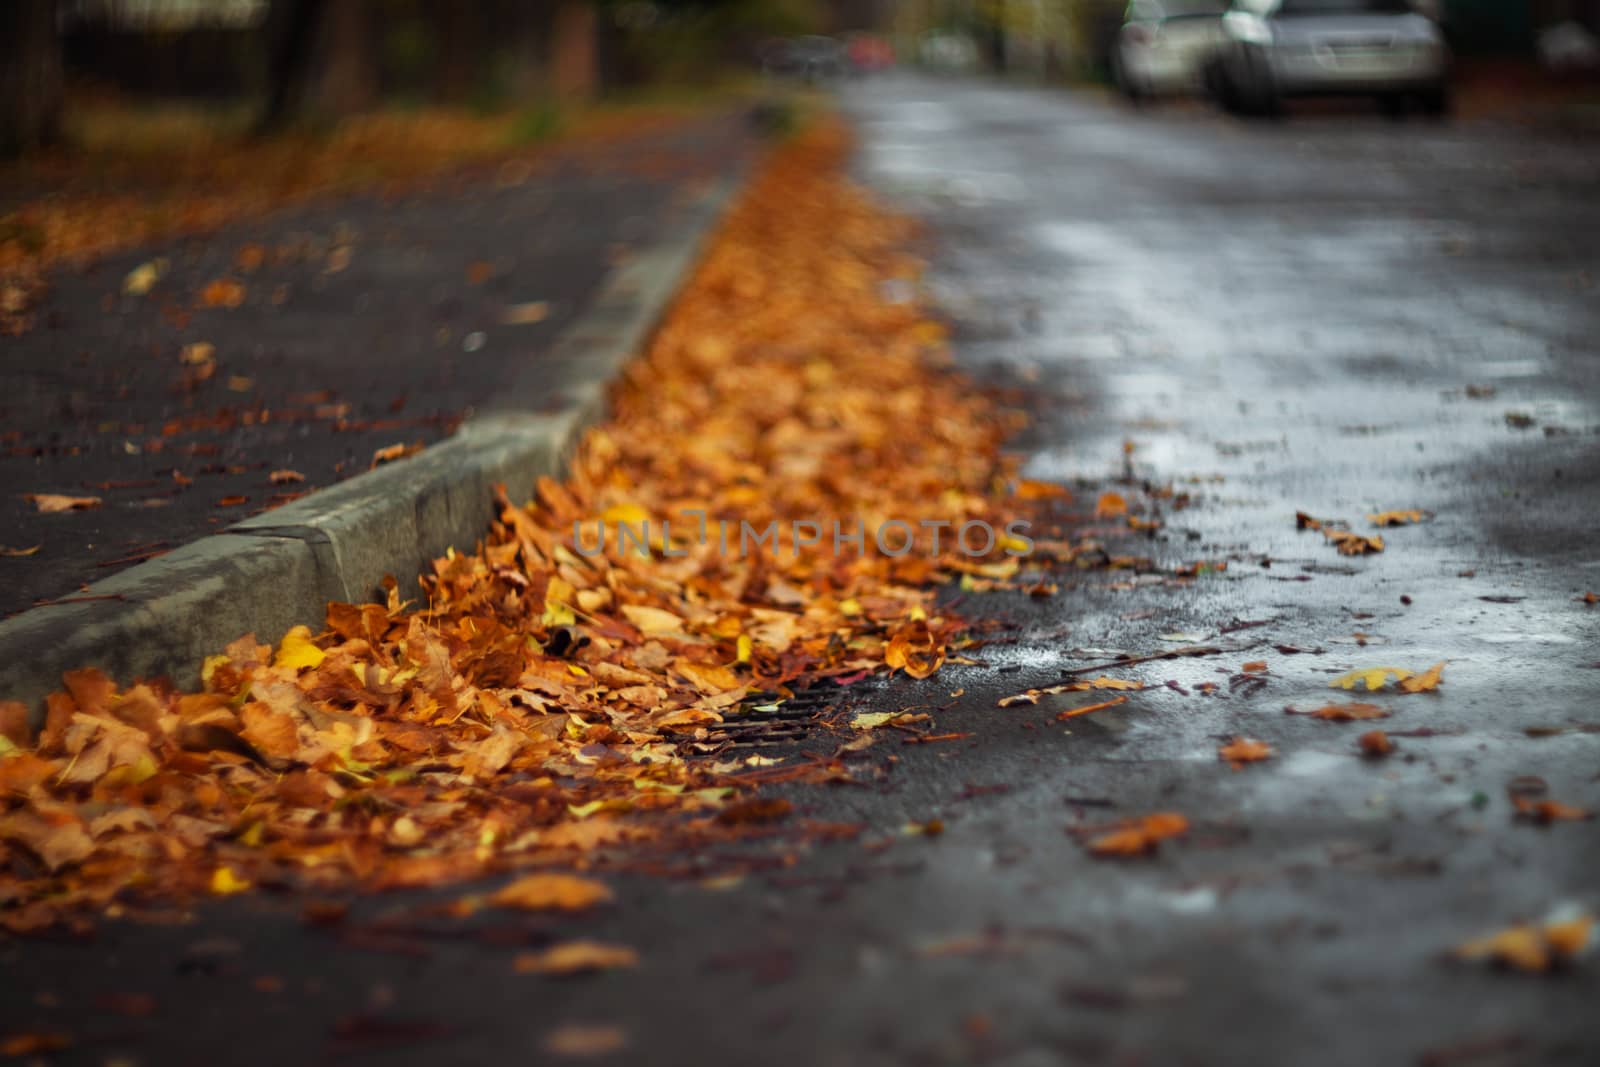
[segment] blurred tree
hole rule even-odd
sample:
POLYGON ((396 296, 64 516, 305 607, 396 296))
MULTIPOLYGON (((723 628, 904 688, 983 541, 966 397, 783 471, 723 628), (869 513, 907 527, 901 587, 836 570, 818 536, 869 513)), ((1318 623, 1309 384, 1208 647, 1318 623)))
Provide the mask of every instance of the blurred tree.
MULTIPOLYGON (((445 103, 460 104, 469 101, 479 80, 480 66, 484 57, 485 38, 480 5, 459 0, 432 0, 425 9, 436 43, 436 59, 434 71, 434 91, 436 98, 445 103)), ((529 3, 527 7, 543 7, 543 3, 529 3)))
POLYGON ((13 155, 48 145, 59 139, 62 101, 62 72, 61 51, 57 31, 57 0, 0 0, 0 154, 13 155))
POLYGON ((371 0, 273 0, 268 19, 268 99, 257 128, 262 132, 273 131, 303 117, 334 118, 359 112, 375 104, 378 94, 376 29, 371 0))

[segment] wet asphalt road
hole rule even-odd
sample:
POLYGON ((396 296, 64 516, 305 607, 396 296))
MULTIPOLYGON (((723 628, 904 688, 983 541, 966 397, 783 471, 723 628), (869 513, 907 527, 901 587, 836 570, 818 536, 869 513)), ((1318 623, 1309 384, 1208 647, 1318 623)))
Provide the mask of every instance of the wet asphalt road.
MULTIPOLYGON (((940 703, 939 728, 973 736, 938 746, 879 742, 858 785, 790 789, 803 815, 867 825, 855 843, 793 846, 783 868, 722 886, 618 876, 619 904, 588 919, 529 920, 509 932, 471 925, 360 942, 299 924, 296 903, 253 898, 210 907, 189 927, 108 926, 93 944, 0 947, 8 985, 25 970, 31 994, 0 1000, 0 1022, 71 1029, 77 1062, 564 1062, 546 1043, 563 1025, 590 1024, 627 1047, 584 1062, 851 1064, 1591 1064, 1600 1050, 1600 960, 1551 978, 1442 963, 1441 952, 1470 936, 1571 903, 1600 909, 1600 832, 1594 822, 1539 827, 1513 821, 1504 788, 1516 776, 1540 775, 1556 800, 1600 809, 1600 611, 1572 599, 1600 582, 1592 525, 1597 507, 1600 204, 1593 195, 1600 151, 1492 125, 1392 125, 1353 111, 1254 127, 1187 111, 1130 114, 1096 98, 911 79, 867 83, 845 100, 863 135, 860 173, 896 204, 930 220, 931 289, 957 324, 958 358, 988 383, 1025 386, 1039 413, 1025 441, 1032 474, 1076 484, 1082 514, 1108 489, 1166 523, 1153 537, 1102 523, 1108 548, 1154 559, 1154 571, 1067 571, 1051 600, 992 593, 966 606, 1006 621, 1013 639, 931 679, 881 691, 878 706, 940 703), (1358 758, 1354 738, 1367 727, 1284 715, 1337 697, 1327 680, 1356 666, 1423 667, 1448 660, 1437 694, 1374 694, 1401 749, 1385 762, 1358 758), (1152 686, 1118 707, 1060 723, 1071 696, 1002 711, 996 698, 1122 653, 1147 654, 1198 642, 1227 651, 1114 671, 1152 686), (562 983, 511 974, 515 942, 549 934, 623 941, 642 953, 640 969, 562 983), (1090 859, 1069 829, 1160 809, 1186 812, 1195 829, 1154 857, 1123 862, 1090 859), (1368 510, 1427 508, 1433 522, 1388 531, 1382 555, 1346 559, 1294 521, 1296 509, 1364 528, 1368 510), (1274 744, 1278 758, 1236 771, 1216 759, 1218 740, 1243 732, 1274 744), (149 991, 154 1013, 128 1017, 114 994, 149 991), (1265 685, 1235 681, 1249 660, 1268 661, 1265 685), (1210 573, 1180 582, 1171 570, 1204 559, 1210 573), (1169 485, 1190 496, 1187 508, 1147 491, 1169 485), (901 831, 940 818, 938 837, 901 831)), ((392 896, 358 905, 357 920, 410 905, 392 896)))

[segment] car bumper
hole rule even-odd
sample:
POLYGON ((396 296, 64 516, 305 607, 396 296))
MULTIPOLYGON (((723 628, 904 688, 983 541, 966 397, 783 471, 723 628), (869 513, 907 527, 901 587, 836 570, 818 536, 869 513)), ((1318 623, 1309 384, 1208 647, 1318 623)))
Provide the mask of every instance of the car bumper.
POLYGON ((1442 48, 1417 47, 1340 53, 1325 49, 1281 52, 1271 57, 1273 78, 1279 92, 1288 95, 1363 93, 1415 89, 1438 85, 1445 80, 1449 63, 1442 48))

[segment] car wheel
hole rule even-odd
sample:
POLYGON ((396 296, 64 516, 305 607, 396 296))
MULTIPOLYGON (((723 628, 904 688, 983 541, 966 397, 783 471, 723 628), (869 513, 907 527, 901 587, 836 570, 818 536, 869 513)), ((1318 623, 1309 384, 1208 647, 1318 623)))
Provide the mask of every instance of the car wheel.
POLYGON ((1126 68, 1119 55, 1113 61, 1113 81, 1117 89, 1129 103, 1136 107, 1143 106, 1145 97, 1135 79, 1127 72, 1126 68))

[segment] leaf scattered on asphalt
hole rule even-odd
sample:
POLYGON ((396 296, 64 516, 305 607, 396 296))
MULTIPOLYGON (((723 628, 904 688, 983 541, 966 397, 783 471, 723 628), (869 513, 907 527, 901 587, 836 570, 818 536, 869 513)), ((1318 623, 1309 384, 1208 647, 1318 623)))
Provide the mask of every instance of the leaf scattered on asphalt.
POLYGON ((1376 535, 1368 536, 1357 534, 1348 529, 1348 524, 1338 520, 1320 520, 1304 512, 1296 512, 1297 528, 1313 530, 1322 533, 1326 540, 1333 545, 1341 555, 1359 555, 1383 552, 1385 546, 1381 537, 1376 535))
POLYGON ((102 502, 101 497, 91 496, 76 496, 60 494, 42 493, 44 494, 25 494, 24 498, 34 504, 38 512, 46 514, 80 510, 87 510, 100 507, 102 502))
POLYGON ((1363 755, 1372 758, 1381 758, 1392 754, 1397 747, 1388 734, 1381 730, 1373 730, 1361 734, 1357 740, 1358 748, 1363 755))
POLYGON ((1022 705, 1035 705, 1044 697, 1073 692, 1081 692, 1094 690, 1139 691, 1144 689, 1143 683, 1135 680, 1118 679, 1103 675, 1091 680, 1077 680, 1052 686, 1032 688, 1019 693, 1000 698, 996 706, 1004 708, 1022 705))
POLYGON ((1530 973, 1544 973, 1576 961, 1592 948, 1595 916, 1579 909, 1567 908, 1542 922, 1520 923, 1459 945, 1452 952, 1460 960, 1487 962, 1530 973))
POLYGON ((1367 518, 1372 524, 1379 527, 1400 526, 1425 522, 1432 517, 1432 513, 1417 509, 1385 511, 1367 515, 1367 518))
POLYGON ((1236 771, 1246 764, 1265 760, 1274 756, 1275 752, 1271 745, 1256 739, 1239 736, 1217 748, 1219 759, 1229 762, 1236 771))
POLYGON ((1106 701, 1102 701, 1067 709, 1057 713, 1055 717, 1057 721, 1064 721, 1120 705, 1129 701, 1129 696, 1119 696, 1106 701))
POLYGON ((542 1041, 543 1051, 556 1056, 579 1058, 591 1058, 615 1053, 627 1047, 628 1043, 626 1032, 619 1026, 612 1024, 584 1024, 573 1023, 563 1025, 547 1034, 542 1041))
MULTIPOLYGON (((1402 685, 1414 678, 1414 673, 1407 669, 1389 666, 1354 669, 1329 681, 1329 687, 1350 690, 1364 684, 1367 690, 1375 691, 1385 688, 1391 678, 1402 685)), ((1418 683, 1419 688, 1405 689, 1406 692, 1418 692, 1435 688, 1440 682, 1444 664, 1440 663, 1426 673, 1418 683)))
POLYGON ((529 325, 541 322, 548 317, 549 310, 548 303, 541 301, 537 301, 507 306, 501 314, 501 323, 508 325, 529 325))
POLYGON ((489 903, 498 907, 531 910, 581 911, 614 899, 611 890, 604 883, 574 875, 542 872, 522 877, 501 888, 488 898, 489 903))
POLYGON ((1189 820, 1181 813, 1159 812, 1130 821, 1115 829, 1091 838, 1086 845, 1091 853, 1102 856, 1126 856, 1147 854, 1154 851, 1160 841, 1181 836, 1189 830, 1189 820))
POLYGON ((243 303, 245 296, 245 286, 231 278, 221 278, 208 283, 202 290, 198 301, 200 306, 210 308, 237 308, 243 303))
POLYGON ((1288 709, 1294 714, 1304 715, 1326 721, 1343 722, 1381 719, 1389 716, 1389 712, 1378 705, 1360 702, 1352 702, 1344 704, 1330 704, 1305 712, 1288 709))
POLYGON ((636 967, 639 962, 638 952, 628 946, 585 940, 576 940, 555 945, 541 951, 518 954, 513 963, 513 970, 518 974, 536 974, 558 976, 636 967))
POLYGON ((1445 661, 1438 662, 1421 674, 1398 679, 1398 688, 1405 693, 1417 693, 1435 690, 1442 681, 1442 672, 1445 666, 1445 661))

